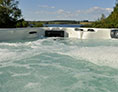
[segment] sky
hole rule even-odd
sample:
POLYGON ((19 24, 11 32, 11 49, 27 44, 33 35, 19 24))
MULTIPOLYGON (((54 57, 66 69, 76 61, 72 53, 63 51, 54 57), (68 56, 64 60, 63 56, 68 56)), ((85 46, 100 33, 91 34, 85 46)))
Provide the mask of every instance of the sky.
POLYGON ((84 20, 89 20, 91 21, 96 20, 100 18, 101 14, 103 14, 107 17, 113 10, 113 8, 115 5, 115 0, 18 0, 19 2, 19 7, 22 11, 23 18, 26 20, 37 21, 55 20, 75 20, 79 21, 84 20))

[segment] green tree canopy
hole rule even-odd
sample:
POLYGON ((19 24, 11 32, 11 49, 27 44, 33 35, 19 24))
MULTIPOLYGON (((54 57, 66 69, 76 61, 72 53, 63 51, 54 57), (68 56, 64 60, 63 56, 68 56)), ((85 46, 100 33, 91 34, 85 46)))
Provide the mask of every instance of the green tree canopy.
POLYGON ((20 2, 13 0, 0 0, 0 28, 2 28, 6 27, 4 28, 9 27, 15 27, 17 22, 21 17, 22 15, 21 16, 21 11, 18 7, 18 3, 20 2))

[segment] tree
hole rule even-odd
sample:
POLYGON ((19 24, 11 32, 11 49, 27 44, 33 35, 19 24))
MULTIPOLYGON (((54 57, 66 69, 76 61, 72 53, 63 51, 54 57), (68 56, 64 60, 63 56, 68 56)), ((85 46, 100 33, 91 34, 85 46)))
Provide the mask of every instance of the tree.
POLYGON ((105 19, 105 15, 103 13, 101 16, 101 20, 104 20, 105 19))
POLYGON ((93 23, 92 26, 92 27, 105 28, 118 28, 118 4, 116 4, 116 6, 114 8, 113 12, 111 12, 111 13, 106 19, 103 14, 100 20, 93 23))
POLYGON ((15 27, 17 22, 19 21, 22 16, 21 13, 21 11, 18 7, 18 3, 20 2, 13 0, 0 0, 0 28, 2 28, 6 27, 4 28, 8 27, 6 28, 11 27, 15 27))
POLYGON ((23 19, 20 19, 18 22, 17 20, 16 27, 25 27, 29 26, 29 23, 23 19))

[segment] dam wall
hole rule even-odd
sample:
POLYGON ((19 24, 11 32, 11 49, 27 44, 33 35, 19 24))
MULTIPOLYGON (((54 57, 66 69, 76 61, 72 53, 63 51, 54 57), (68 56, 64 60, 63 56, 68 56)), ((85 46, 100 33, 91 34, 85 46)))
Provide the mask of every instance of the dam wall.
POLYGON ((84 28, 76 27, 78 28, 64 27, 42 27, 40 28, 16 28, 4 29, 0 29, 0 41, 15 40, 22 40, 29 39, 38 38, 53 37, 64 37, 71 38, 86 39, 106 39, 117 38, 117 32, 115 32, 118 30, 114 29, 95 28, 84 28), (110 35, 112 34, 113 36, 110 35), (116 30, 114 31, 112 30, 116 30), (47 36, 46 34, 47 32, 47 36))

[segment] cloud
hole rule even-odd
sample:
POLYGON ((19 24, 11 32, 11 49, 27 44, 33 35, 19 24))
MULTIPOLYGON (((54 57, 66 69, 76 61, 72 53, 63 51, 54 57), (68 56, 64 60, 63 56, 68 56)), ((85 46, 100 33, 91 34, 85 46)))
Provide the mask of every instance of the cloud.
POLYGON ((90 8, 87 10, 84 11, 89 14, 90 13, 96 13, 94 12, 99 13, 110 12, 114 9, 110 8, 103 8, 95 6, 95 7, 90 8))
POLYGON ((84 19, 85 19, 85 17, 89 19, 90 20, 96 20, 101 17, 101 14, 105 14, 107 16, 114 10, 111 8, 103 8, 95 6, 95 7, 90 8, 85 10, 80 10, 76 11, 77 14, 81 16, 82 14, 84 19))
POLYGON ((45 8, 49 9, 47 8, 54 9, 55 7, 56 6, 52 6, 44 5, 39 5, 40 8, 45 8))
POLYGON ((114 10, 111 8, 106 8, 107 11, 112 12, 114 10))
POLYGON ((60 9, 56 12, 59 14, 67 13, 62 9, 60 9))
POLYGON ((98 6, 90 8, 89 9, 83 10, 69 11, 61 9, 57 10, 56 12, 58 15, 58 19, 59 17, 62 18, 67 18, 70 19, 68 18, 73 19, 84 20, 85 19, 92 20, 96 20, 102 15, 100 14, 105 14, 107 16, 114 10, 111 8, 106 8, 96 7, 98 6))
POLYGON ((72 15, 73 12, 64 10, 62 9, 60 9, 55 12, 55 13, 59 15, 56 17, 61 18, 69 18, 73 17, 73 13, 72 15))
MULTIPOLYGON (((88 8, 90 9, 81 10, 77 10, 73 11, 61 9, 54 9, 53 11, 43 10, 44 9, 36 11, 34 13, 34 18, 38 18, 39 21, 40 19, 43 20, 50 20, 61 19, 59 20, 64 19, 64 20, 68 19, 71 20, 69 19, 76 20, 96 20, 101 17, 101 14, 105 14, 107 16, 114 10, 111 8, 103 8, 95 6, 96 7, 88 8)), ((39 7, 45 8, 49 8, 49 6, 45 5, 39 7)), ((50 5, 51 10, 53 8, 56 8, 51 6, 50 5)))

